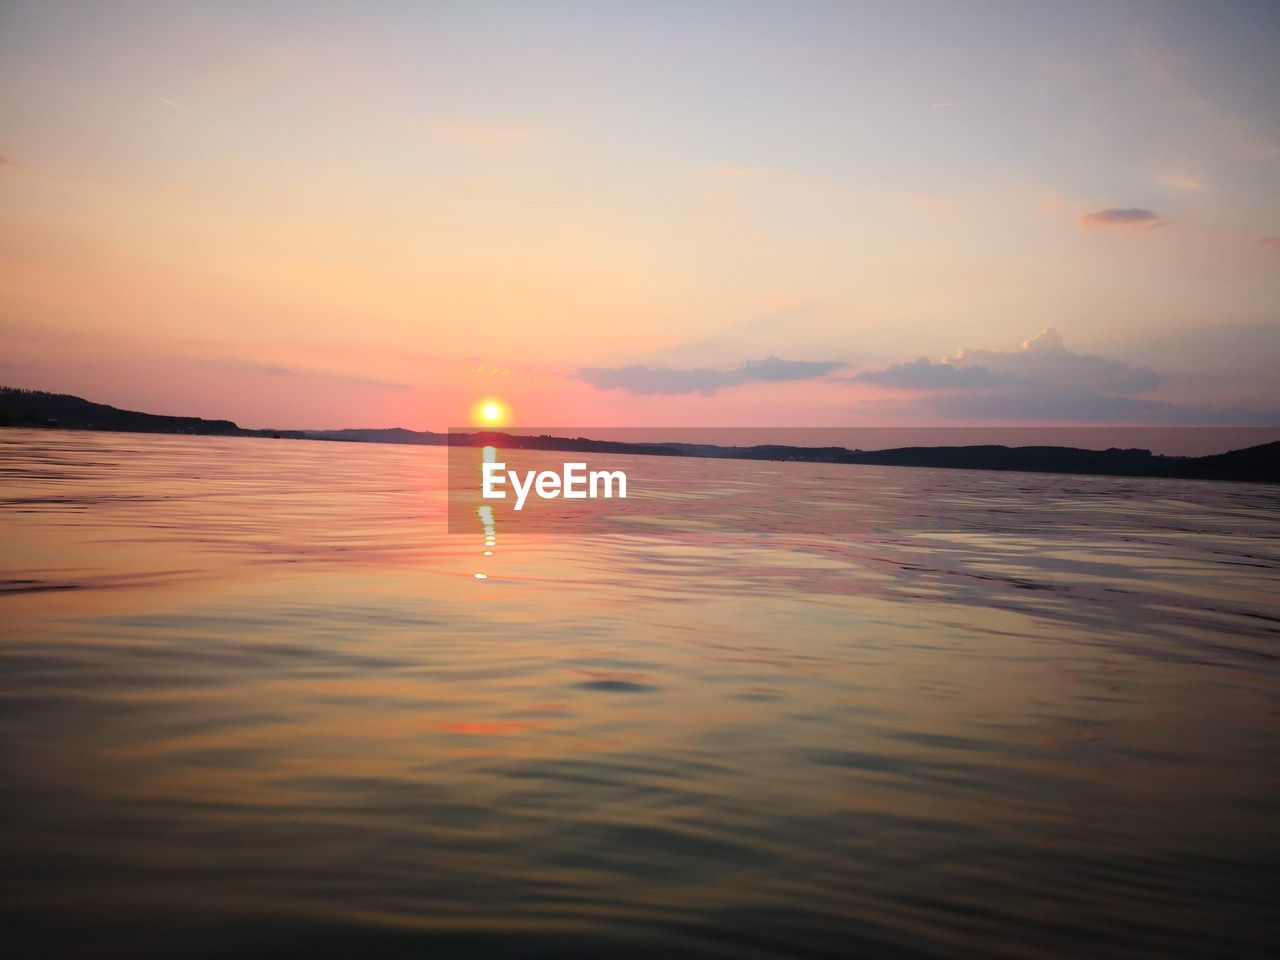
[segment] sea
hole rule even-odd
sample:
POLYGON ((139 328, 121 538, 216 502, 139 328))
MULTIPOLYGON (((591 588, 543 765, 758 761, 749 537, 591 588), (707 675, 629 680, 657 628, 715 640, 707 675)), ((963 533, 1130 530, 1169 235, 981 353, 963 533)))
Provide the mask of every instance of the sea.
POLYGON ((634 489, 609 521, 571 532, 449 531, 445 449, 365 443, 0 429, 0 927, 5 957, 332 957, 1087 958, 1276 957, 1280 932, 1274 889, 1280 850, 1280 487, 1253 484, 840 465, 668 459, 660 505, 634 489), (671 499, 733 489, 715 524, 684 522, 671 499), (839 524, 808 525, 793 505, 816 504, 839 524))

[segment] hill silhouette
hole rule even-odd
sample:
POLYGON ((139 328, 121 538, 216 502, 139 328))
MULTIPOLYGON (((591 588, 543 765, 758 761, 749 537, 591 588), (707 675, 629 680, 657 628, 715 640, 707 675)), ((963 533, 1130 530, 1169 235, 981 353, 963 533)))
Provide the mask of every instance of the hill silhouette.
POLYGON ((26 427, 124 432, 225 436, 257 436, 305 438, 303 431, 251 430, 242 428, 230 420, 154 414, 121 409, 70 395, 0 386, 0 427, 26 427))
POLYGON ((725 459, 785 461, 959 469, 1246 481, 1280 483, 1280 441, 1214 455, 1195 457, 1156 455, 1144 449, 1093 450, 1059 446, 1010 446, 992 445, 906 447, 871 451, 853 450, 838 446, 806 447, 770 444, 744 447, 680 443, 630 443, 577 437, 529 436, 490 431, 470 433, 441 433, 394 428, 317 431, 309 430, 243 429, 232 421, 152 414, 126 410, 64 394, 0 387, 0 426, 220 436, 240 436, 424 445, 492 446, 555 451, 609 453, 725 459))

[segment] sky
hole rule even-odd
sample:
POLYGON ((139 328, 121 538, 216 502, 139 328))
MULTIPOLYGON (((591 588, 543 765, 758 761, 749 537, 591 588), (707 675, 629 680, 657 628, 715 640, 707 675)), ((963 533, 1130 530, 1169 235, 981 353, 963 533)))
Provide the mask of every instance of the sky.
POLYGON ((479 397, 501 399, 514 425, 799 426, 995 424, 1280 424, 1280 5, 1264 3, 314 3, 5 3, 0 14, 0 384, 67 392, 135 410, 233 419, 247 427, 464 426, 479 397))

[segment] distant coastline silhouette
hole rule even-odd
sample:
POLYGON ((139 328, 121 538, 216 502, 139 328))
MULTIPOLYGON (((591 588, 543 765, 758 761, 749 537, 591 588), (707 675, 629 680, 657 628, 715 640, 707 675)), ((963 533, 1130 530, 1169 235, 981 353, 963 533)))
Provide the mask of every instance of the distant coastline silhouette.
POLYGON ((496 446, 555 451, 752 460, 785 461, 980 470, 1280 483, 1280 441, 1199 457, 1158 455, 1142 448, 1094 450, 1063 446, 1038 445, 1013 447, 994 444, 955 446, 916 446, 867 451, 835 446, 792 446, 776 444, 733 446, 671 442, 633 443, 576 437, 530 436, 490 431, 444 433, 393 428, 314 430, 242 428, 230 420, 162 415, 125 410, 70 395, 0 386, 0 427, 9 427, 292 439, 441 446, 496 446))

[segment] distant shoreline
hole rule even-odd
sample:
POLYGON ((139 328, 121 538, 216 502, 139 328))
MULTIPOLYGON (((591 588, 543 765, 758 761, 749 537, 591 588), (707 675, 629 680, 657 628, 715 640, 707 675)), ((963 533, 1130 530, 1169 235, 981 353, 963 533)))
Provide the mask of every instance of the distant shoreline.
POLYGON ((1090 450, 1075 447, 979 445, 902 447, 870 451, 834 446, 816 447, 767 444, 743 447, 672 442, 638 443, 480 431, 472 433, 440 433, 399 428, 326 430, 245 429, 232 421, 162 415, 124 410, 69 395, 0 387, 0 427, 200 436, 219 436, 436 446, 494 446, 540 450, 759 461, 777 461, 1112 476, 1280 483, 1280 441, 1199 457, 1158 455, 1143 449, 1090 450))

